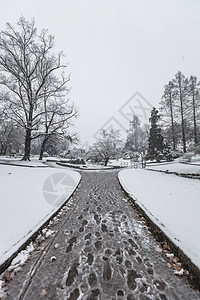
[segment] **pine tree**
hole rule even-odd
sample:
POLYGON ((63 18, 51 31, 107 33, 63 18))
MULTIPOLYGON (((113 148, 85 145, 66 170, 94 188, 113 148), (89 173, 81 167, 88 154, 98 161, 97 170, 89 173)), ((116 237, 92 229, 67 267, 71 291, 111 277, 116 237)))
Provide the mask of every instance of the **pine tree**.
POLYGON ((153 160, 153 159, 157 159, 157 161, 160 161, 163 151, 165 148, 165 146, 163 142, 163 137, 161 133, 161 129, 158 125, 157 123, 158 123, 160 117, 158 113, 158 111, 154 106, 153 109, 151 112, 151 116, 149 120, 151 124, 149 140, 148 150, 147 157, 153 160))

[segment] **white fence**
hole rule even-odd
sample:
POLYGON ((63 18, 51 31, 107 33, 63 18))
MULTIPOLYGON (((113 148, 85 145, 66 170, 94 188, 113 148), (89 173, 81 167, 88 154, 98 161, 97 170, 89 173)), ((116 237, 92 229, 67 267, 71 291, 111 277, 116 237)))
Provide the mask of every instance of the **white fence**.
POLYGON ((142 165, 138 162, 132 162, 128 161, 130 162, 121 162, 121 167, 124 168, 136 168, 134 169, 138 168, 142 168, 142 165))

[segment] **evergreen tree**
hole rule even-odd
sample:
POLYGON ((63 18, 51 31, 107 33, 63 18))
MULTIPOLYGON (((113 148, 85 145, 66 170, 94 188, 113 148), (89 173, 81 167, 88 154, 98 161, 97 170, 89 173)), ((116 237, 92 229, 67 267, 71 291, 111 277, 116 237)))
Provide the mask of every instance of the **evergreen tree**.
POLYGON ((151 116, 149 120, 151 124, 149 140, 147 141, 149 142, 148 149, 147 157, 151 159, 157 159, 159 162, 163 152, 163 151, 165 148, 163 141, 163 137, 161 133, 161 129, 158 125, 158 122, 160 117, 158 113, 158 111, 154 106, 153 109, 151 112, 151 116))

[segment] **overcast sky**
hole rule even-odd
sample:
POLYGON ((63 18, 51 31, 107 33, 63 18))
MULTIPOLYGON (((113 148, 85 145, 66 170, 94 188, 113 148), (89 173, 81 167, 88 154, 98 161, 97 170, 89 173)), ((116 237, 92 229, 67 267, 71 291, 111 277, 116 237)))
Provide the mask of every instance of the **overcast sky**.
POLYGON ((47 28, 56 38, 56 51, 63 50, 69 64, 68 71, 72 75, 70 84, 72 88, 70 97, 79 109, 80 116, 76 124, 76 129, 80 134, 82 145, 91 141, 98 130, 112 125, 121 128, 122 131, 128 128, 128 120, 133 112, 145 120, 149 117, 151 106, 157 107, 162 95, 164 85, 173 78, 175 73, 180 70, 187 76, 196 75, 200 81, 200 0, 194 0, 53 0, 0 0, 0 7, 1 14, 0 23, 0 29, 4 29, 6 21, 15 24, 21 15, 28 19, 35 18, 37 29, 47 28))

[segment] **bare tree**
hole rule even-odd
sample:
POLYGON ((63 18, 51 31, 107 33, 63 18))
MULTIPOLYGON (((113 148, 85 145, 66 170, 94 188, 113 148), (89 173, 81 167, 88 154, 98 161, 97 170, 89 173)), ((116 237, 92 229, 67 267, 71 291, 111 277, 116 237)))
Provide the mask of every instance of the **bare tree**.
POLYGON ((173 151, 174 149, 175 151, 177 142, 176 143, 175 125, 175 113, 174 94, 174 85, 172 81, 170 81, 164 88, 164 92, 162 97, 162 101, 160 102, 161 106, 161 110, 164 111, 164 115, 169 117, 170 121, 171 135, 172 137, 173 151))
POLYGON ((106 167, 110 158, 114 158, 118 153, 120 149, 120 147, 122 143, 120 139, 119 140, 120 136, 119 130, 110 129, 109 131, 103 130, 100 133, 100 135, 96 142, 91 148, 90 150, 93 154, 94 156, 94 152, 96 153, 96 157, 104 161, 104 164, 106 167))
POLYGON ((140 126, 140 122, 139 118, 135 115, 133 115, 132 120, 131 122, 130 120, 130 128, 131 126, 130 130, 131 136, 129 136, 132 141, 132 146, 134 151, 139 151, 139 136, 140 126))
POLYGON ((180 111, 181 123, 182 137, 183 151, 185 154, 186 150, 186 117, 188 105, 188 80, 185 76, 184 74, 183 74, 179 71, 175 76, 173 83, 175 89, 176 105, 177 109, 180 111))
POLYGON ((45 112, 42 110, 44 107, 43 102, 45 98, 51 99, 51 97, 62 96, 68 91, 66 85, 69 79, 64 77, 64 70, 67 66, 62 63, 62 52, 53 55, 52 50, 54 46, 54 37, 48 34, 47 30, 43 30, 38 34, 34 19, 30 22, 21 16, 17 24, 17 29, 8 23, 6 25, 6 30, 0 32, 0 84, 3 88, 5 97, 3 102, 4 106, 4 112, 8 118, 14 120, 17 124, 25 129, 25 146, 23 160, 30 160, 31 140, 38 136, 38 130, 41 125, 41 120, 45 112))
POLYGON ((127 132, 127 137, 124 148, 125 151, 128 151, 129 155, 134 158, 135 154, 136 156, 138 151, 139 152, 141 153, 144 152, 147 147, 148 136, 149 134, 149 127, 146 123, 145 126, 140 127, 141 122, 137 116, 135 115, 133 115, 133 117, 131 121, 130 122, 130 127, 128 131, 127 132))
POLYGON ((46 92, 43 102, 43 106, 40 123, 40 129, 41 127, 40 135, 42 136, 42 140, 39 159, 42 160, 44 151, 45 151, 45 147, 49 139, 53 136, 61 136, 72 143, 74 139, 74 135, 70 135, 69 131, 69 127, 72 126, 72 119, 77 116, 78 112, 73 103, 70 105, 68 100, 61 94, 55 96, 55 93, 48 95, 46 92))

